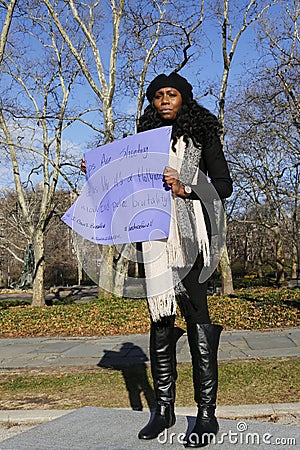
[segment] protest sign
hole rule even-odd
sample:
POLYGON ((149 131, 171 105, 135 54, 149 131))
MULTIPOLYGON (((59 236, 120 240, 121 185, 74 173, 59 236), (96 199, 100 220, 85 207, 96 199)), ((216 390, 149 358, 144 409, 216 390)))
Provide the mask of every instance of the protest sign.
POLYGON ((163 174, 164 167, 168 165, 171 127, 162 127, 133 135, 89 151, 84 155, 87 169, 87 181, 78 199, 64 215, 61 219, 76 232, 86 239, 99 244, 117 244, 146 241, 167 238, 169 232, 171 208, 171 191, 164 185, 163 174))

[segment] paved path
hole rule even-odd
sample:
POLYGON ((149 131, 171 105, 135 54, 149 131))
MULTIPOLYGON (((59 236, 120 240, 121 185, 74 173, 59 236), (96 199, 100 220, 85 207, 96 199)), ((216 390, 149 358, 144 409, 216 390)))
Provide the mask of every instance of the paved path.
MULTIPOLYGON (((75 366, 99 365, 113 367, 120 365, 131 365, 149 361, 149 350, 148 345, 149 337, 147 333, 123 336, 109 336, 85 338, 76 337, 66 338, 42 338, 0 339, 0 368, 4 369, 28 367, 75 366)), ((245 330, 231 331, 224 331, 221 336, 219 352, 219 360, 258 358, 292 356, 300 356, 300 327, 279 330, 265 331, 249 331, 245 330)), ((177 356, 178 362, 185 362, 190 361, 190 354, 186 334, 180 338, 177 347, 177 356)))
MULTIPOLYGON (((13 437, 9 438, 4 425, 0 425, 0 450, 8 449, 13 450, 63 450, 90 450, 111 449, 122 450, 135 448, 160 449, 164 446, 171 449, 183 448, 182 441, 185 433, 193 421, 197 409, 193 408, 177 408, 178 419, 176 425, 169 432, 167 439, 174 433, 172 439, 165 442, 154 441, 145 443, 138 440, 136 436, 139 429, 148 421, 149 411, 138 412, 130 410, 95 408, 83 408, 73 411, 0 411, 0 423, 8 422, 21 424, 13 437), (48 422, 31 429, 22 428, 22 424, 48 422)), ((30 367, 78 366, 95 365, 115 368, 149 361, 148 334, 105 337, 77 338, 38 338, 0 339, 0 368, 7 369, 30 367)), ((300 440, 299 429, 290 425, 250 422, 255 417, 300 417, 300 403, 286 404, 225 406, 217 408, 217 414, 220 419, 220 432, 217 442, 206 448, 241 449, 245 447, 245 439, 249 439, 246 448, 267 448, 276 445, 276 449, 298 448, 300 440)), ((300 328, 263 331, 224 331, 221 336, 219 359, 225 360, 290 356, 300 356, 300 328)), ((191 361, 186 334, 179 341, 177 347, 178 362, 191 361)))
MULTIPOLYGON (((70 298, 74 299, 76 303, 82 303, 90 301, 98 298, 98 288, 95 286, 69 286, 71 287, 60 286, 47 291, 45 297, 48 304, 51 304, 52 301, 57 300, 61 301, 70 298)), ((32 299, 32 292, 29 290, 0 289, 0 301, 8 301, 21 300, 26 301, 30 303, 32 299)))
MULTIPOLYGON (((177 416, 176 424, 157 439, 150 441, 140 441, 137 437, 138 432, 147 422, 149 418, 149 411, 139 411, 117 410, 102 408, 86 407, 69 413, 57 419, 31 429, 14 437, 5 440, 0 443, 0 450, 111 450, 130 450, 135 449, 146 450, 157 450, 168 448, 173 450, 182 449, 186 434, 190 432, 195 421, 195 417, 188 415, 177 416)), ((300 435, 299 427, 287 426, 271 423, 250 422, 242 420, 235 421, 219 419, 220 429, 216 441, 204 448, 225 450, 232 449, 244 450, 245 448, 253 450, 274 448, 279 449, 299 449, 300 435)))

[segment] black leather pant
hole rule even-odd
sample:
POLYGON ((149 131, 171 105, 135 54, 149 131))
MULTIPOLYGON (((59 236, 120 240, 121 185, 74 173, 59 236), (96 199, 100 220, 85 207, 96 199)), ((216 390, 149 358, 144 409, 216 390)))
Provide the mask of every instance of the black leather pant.
POLYGON ((200 254, 194 265, 188 274, 181 280, 186 290, 186 296, 185 294, 176 299, 184 319, 189 323, 210 324, 211 322, 208 309, 207 300, 207 292, 208 282, 203 283, 199 283, 198 279, 203 266, 203 260, 200 254))

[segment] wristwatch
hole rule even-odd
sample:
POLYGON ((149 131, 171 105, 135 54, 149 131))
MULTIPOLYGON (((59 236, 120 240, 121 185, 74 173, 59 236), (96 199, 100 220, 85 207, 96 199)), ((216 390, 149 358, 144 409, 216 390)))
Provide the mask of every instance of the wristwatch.
POLYGON ((183 184, 184 190, 186 194, 190 195, 192 193, 192 189, 191 186, 183 184))

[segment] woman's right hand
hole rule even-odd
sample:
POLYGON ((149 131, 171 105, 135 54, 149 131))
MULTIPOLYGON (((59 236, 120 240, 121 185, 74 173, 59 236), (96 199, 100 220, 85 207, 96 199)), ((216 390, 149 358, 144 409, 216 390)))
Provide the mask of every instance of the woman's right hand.
POLYGON ((86 166, 84 158, 82 158, 81 163, 81 171, 85 173, 86 173, 86 166))

